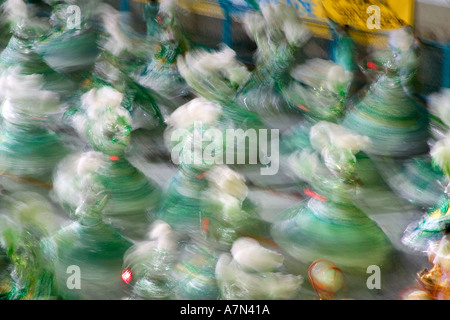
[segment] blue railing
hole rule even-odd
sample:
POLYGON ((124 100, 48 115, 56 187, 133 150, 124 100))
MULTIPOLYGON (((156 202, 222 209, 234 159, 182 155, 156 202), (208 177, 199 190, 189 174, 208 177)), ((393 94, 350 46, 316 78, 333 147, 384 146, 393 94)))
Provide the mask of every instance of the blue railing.
MULTIPOLYGON (((238 16, 252 9, 257 10, 259 9, 259 3, 267 2, 270 0, 217 0, 217 2, 220 6, 224 16, 222 34, 222 42, 232 48, 233 48, 233 39, 232 16, 238 16)), ((442 58, 442 62, 439 70, 440 76, 440 87, 450 88, 450 42, 441 42, 425 39, 421 39, 421 42, 427 47, 436 50, 440 50, 442 58)), ((121 12, 130 12, 130 0, 120 0, 119 4, 121 12)), ((330 58, 332 58, 332 54, 336 41, 331 39, 329 48, 330 58)))

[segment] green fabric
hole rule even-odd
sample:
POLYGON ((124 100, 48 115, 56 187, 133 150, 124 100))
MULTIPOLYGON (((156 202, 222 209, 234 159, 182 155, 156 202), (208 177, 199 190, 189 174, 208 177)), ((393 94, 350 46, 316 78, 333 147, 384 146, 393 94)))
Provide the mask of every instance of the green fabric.
POLYGON ((124 158, 114 161, 109 161, 97 172, 99 180, 107 192, 109 196, 108 202, 103 213, 104 219, 119 230, 122 235, 135 239, 143 239, 148 231, 149 224, 155 219, 156 213, 160 205, 161 191, 158 185, 148 178, 124 158))
POLYGON ((198 244, 194 243, 188 243, 181 251, 180 261, 176 266, 174 276, 176 283, 175 291, 176 299, 187 300, 217 300, 220 295, 219 289, 215 277, 215 268, 218 258, 217 253, 204 244, 198 244))
POLYGON ((399 78, 394 76, 382 75, 369 89, 367 93, 355 107, 355 108, 348 112, 343 122, 344 126, 359 134, 367 136, 371 139, 372 144, 367 152, 374 155, 401 158, 405 158, 424 154, 428 152, 428 146, 427 141, 429 137, 428 123, 429 123, 427 110, 404 91, 399 78))
POLYGON ((35 126, 30 126, 14 124, 4 120, 0 129, 0 170, 7 174, 17 175, 23 177, 29 177, 46 181, 50 181, 52 177, 52 171, 60 160, 67 154, 67 150, 56 133, 50 131, 43 127, 35 126))
POLYGON ((45 253, 45 247, 41 242, 56 229, 55 221, 56 216, 51 204, 42 195, 31 192, 16 192, 14 193, 3 193, 2 198, 2 211, 0 215, 0 267, 0 299, 13 300, 38 300, 55 299, 57 295, 54 289, 54 276, 50 261, 45 253))
POLYGON ((131 247, 132 243, 122 237, 113 227, 109 226, 102 222, 91 225, 86 225, 76 222, 63 229, 56 234, 51 238, 49 251, 54 255, 55 278, 58 295, 63 299, 77 300, 108 299, 116 300, 125 297, 120 276, 122 272, 122 262, 123 256, 127 249, 131 247), (74 265, 80 267, 80 289, 71 289, 67 286, 68 278, 71 274, 67 272, 68 268, 74 265))
POLYGON ((347 204, 341 204, 330 201, 323 202, 316 199, 312 199, 300 203, 280 214, 272 226, 272 237, 281 248, 294 258, 306 264, 311 264, 314 260, 323 258, 329 259, 345 270, 365 271, 368 265, 386 266, 389 261, 389 255, 392 249, 389 241, 380 228, 370 219, 354 206, 347 204))

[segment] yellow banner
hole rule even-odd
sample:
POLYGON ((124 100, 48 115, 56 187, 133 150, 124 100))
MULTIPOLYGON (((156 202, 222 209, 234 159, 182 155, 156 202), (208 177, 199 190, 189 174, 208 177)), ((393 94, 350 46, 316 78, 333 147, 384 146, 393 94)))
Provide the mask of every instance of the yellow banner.
POLYGON ((178 0, 177 5, 187 10, 191 13, 205 16, 220 19, 224 19, 223 11, 217 1, 211 0, 178 0))
MULTIPOLYGON (((377 46, 385 44, 387 31, 406 25, 414 25, 414 0, 259 0, 258 3, 262 5, 265 3, 276 3, 285 4, 293 7, 298 11, 300 19, 303 20, 315 35, 321 38, 331 39, 331 34, 329 26, 329 19, 330 19, 341 25, 350 25, 351 35, 358 43, 377 46)), ((222 9, 217 0, 178 0, 177 5, 192 13, 219 19, 224 19, 224 14, 222 9)), ((143 2, 147 0, 133 0, 143 2)))
POLYGON ((413 24, 413 20, 414 0, 408 0, 382 1, 376 0, 322 0, 322 4, 326 15, 332 20, 341 25, 348 25, 359 31, 372 32, 386 31, 399 28, 399 27, 413 24))
POLYGON ((329 26, 329 19, 341 25, 347 25, 351 27, 349 32, 356 42, 366 45, 381 46, 385 45, 387 40, 386 35, 389 30, 395 29, 405 25, 414 25, 414 0, 259 0, 260 4, 265 2, 286 4, 295 7, 299 13, 300 17, 317 37, 331 39, 331 34, 329 26))

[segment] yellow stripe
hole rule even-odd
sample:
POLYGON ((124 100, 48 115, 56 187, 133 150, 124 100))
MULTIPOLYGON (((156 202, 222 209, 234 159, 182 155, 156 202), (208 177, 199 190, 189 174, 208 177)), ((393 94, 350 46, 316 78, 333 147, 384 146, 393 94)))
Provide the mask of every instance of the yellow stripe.
POLYGON ((223 11, 219 4, 215 2, 204 0, 178 0, 178 6, 183 8, 191 13, 205 16, 220 19, 224 19, 223 11))
POLYGON ((380 25, 382 30, 396 29, 404 25, 412 25, 413 16, 414 2, 413 0, 396 0, 395 2, 391 0, 380 1, 376 0, 355 0, 351 1, 345 0, 322 0, 322 4, 328 16, 333 20, 342 25, 348 24, 356 29, 370 33, 377 32, 377 30, 370 30, 367 26, 367 21, 372 14, 367 12, 368 7, 372 5, 378 6, 380 10, 380 25))
MULTIPOLYGON (((378 47, 386 47, 388 39, 386 31, 400 27, 399 18, 409 25, 413 25, 414 21, 414 0, 309 0, 304 3, 311 3, 311 11, 314 16, 308 15, 308 12, 299 0, 281 0, 277 0, 278 3, 290 5, 296 7, 300 15, 300 19, 308 26, 313 34, 317 37, 332 40, 332 34, 328 24, 327 12, 333 20, 341 24, 348 24, 348 18, 349 14, 358 17, 352 20, 353 27, 357 30, 350 31, 350 34, 358 44, 378 47), (378 5, 381 10, 381 24, 382 30, 368 30, 366 23, 370 15, 366 12, 367 7, 372 4, 378 5), (358 11, 358 15, 353 14, 358 11)), ((216 0, 178 0, 177 5, 182 8, 193 14, 219 19, 224 19, 224 15, 222 9, 216 0)), ((145 3, 149 0, 132 0, 138 2, 145 3)))
POLYGON ((208 278, 200 274, 197 274, 193 272, 184 266, 180 264, 175 268, 177 269, 182 273, 184 273, 202 281, 205 283, 213 285, 217 283, 216 282, 214 279, 210 278, 208 278))
POLYGON ((414 24, 415 0, 385 0, 387 4, 396 15, 403 20, 409 25, 413 26, 414 24))
POLYGON ((316 37, 332 40, 332 34, 329 26, 324 24, 319 24, 307 21, 304 21, 305 24, 309 29, 316 37))

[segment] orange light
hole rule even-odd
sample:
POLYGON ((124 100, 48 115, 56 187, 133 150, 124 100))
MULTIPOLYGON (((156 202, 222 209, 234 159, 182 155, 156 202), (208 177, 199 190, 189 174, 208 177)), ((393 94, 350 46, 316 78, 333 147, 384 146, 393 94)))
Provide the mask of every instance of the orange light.
POLYGON ((378 69, 378 67, 375 63, 368 61, 367 64, 367 66, 369 69, 376 70, 378 69))
POLYGON ((201 221, 202 228, 202 232, 205 233, 207 233, 209 228, 209 219, 207 218, 203 218, 201 221))
POLYGON ((121 277, 123 281, 127 284, 131 281, 132 278, 132 274, 130 270, 128 269, 127 269, 122 273, 121 277))
POLYGON ((309 189, 305 189, 304 192, 305 194, 309 196, 317 199, 321 201, 327 201, 327 199, 314 192, 309 189))
POLYGON ((198 179, 202 179, 207 175, 208 171, 207 171, 205 172, 204 172, 200 174, 199 174, 195 177, 198 179))
POLYGON ((297 107, 305 111, 309 111, 307 112, 311 111, 306 107, 302 105, 298 105, 297 107))

